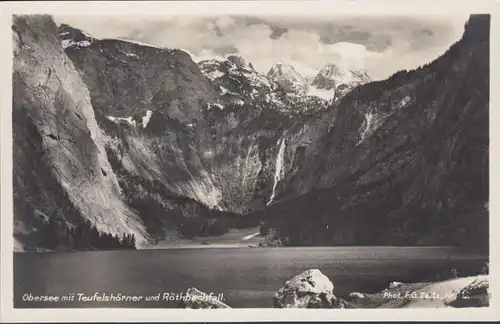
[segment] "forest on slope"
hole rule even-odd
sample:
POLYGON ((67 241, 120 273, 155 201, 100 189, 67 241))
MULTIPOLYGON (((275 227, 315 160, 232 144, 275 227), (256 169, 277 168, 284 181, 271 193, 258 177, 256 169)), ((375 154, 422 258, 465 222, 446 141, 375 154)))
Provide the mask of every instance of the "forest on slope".
POLYGON ((261 219, 268 219, 267 227, 273 228, 274 239, 286 245, 454 245, 487 248, 489 215, 489 15, 472 15, 466 24, 463 37, 438 59, 415 70, 398 72, 387 80, 370 83, 355 89, 344 98, 336 109, 335 124, 316 146, 315 153, 306 157, 307 168, 303 168, 289 180, 283 199, 259 213, 261 219))

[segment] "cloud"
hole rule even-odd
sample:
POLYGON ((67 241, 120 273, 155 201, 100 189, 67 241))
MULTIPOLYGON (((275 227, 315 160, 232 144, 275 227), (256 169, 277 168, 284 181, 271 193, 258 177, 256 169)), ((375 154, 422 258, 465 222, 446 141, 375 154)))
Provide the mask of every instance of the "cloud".
POLYGON ((293 64, 298 71, 306 76, 314 74, 327 63, 336 63, 352 68, 363 69, 375 79, 382 79, 401 69, 410 69, 429 62, 441 55, 451 44, 460 38, 467 16, 431 17, 398 17, 394 16, 332 17, 320 19, 316 17, 196 16, 158 17, 148 17, 56 16, 55 20, 59 23, 63 22, 82 29, 99 38, 108 37, 121 37, 166 47, 183 49, 189 52, 197 60, 223 56, 236 53, 241 55, 265 74, 276 60, 293 64))

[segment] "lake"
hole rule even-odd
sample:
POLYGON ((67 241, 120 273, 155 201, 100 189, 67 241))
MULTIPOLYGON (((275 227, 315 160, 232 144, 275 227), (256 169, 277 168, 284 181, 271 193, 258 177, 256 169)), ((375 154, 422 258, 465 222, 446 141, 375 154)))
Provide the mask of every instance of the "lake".
POLYGON ((461 276, 476 274, 480 269, 487 256, 445 247, 294 247, 290 248, 229 248, 179 249, 124 251, 98 251, 63 253, 14 253, 14 296, 16 308, 29 307, 43 308, 50 307, 178 307, 178 301, 160 300, 144 301, 146 296, 162 296, 184 293, 188 287, 195 287, 204 292, 219 295, 230 307, 272 307, 272 296, 288 280, 305 270, 312 268, 320 269, 334 283, 336 296, 341 297, 354 291, 373 292, 382 290, 392 281, 414 282, 441 279, 450 275, 450 269, 456 269, 461 276), (95 294, 142 296, 141 300, 127 302, 81 301, 76 299, 95 294), (27 301, 30 293, 32 297, 39 296, 68 296, 66 301, 27 301))

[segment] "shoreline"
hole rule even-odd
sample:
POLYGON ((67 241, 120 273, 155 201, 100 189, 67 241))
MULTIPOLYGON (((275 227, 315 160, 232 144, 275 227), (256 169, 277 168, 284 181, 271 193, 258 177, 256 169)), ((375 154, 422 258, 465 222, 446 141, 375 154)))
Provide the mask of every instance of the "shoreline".
POLYGON ((257 242, 231 243, 220 243, 206 244, 195 242, 191 243, 184 243, 165 245, 150 245, 138 247, 135 249, 120 249, 98 250, 17 250, 13 250, 13 254, 36 253, 64 253, 87 252, 125 251, 167 250, 188 249, 245 249, 302 249, 306 248, 315 249, 365 249, 369 248, 400 249, 451 249, 459 251, 476 253, 485 258, 489 259, 489 253, 484 251, 464 248, 459 246, 452 246, 448 245, 444 246, 431 245, 421 246, 403 246, 363 245, 346 245, 324 246, 313 246, 309 245, 293 246, 259 246, 257 242))
POLYGON ((397 286, 387 288, 379 292, 373 293, 354 292, 354 294, 359 294, 364 296, 347 302, 354 308, 445 308, 456 307, 450 305, 464 288, 472 285, 478 282, 486 282, 490 279, 488 274, 479 274, 477 275, 445 279, 444 280, 419 282, 411 282, 407 283, 395 282, 397 286))

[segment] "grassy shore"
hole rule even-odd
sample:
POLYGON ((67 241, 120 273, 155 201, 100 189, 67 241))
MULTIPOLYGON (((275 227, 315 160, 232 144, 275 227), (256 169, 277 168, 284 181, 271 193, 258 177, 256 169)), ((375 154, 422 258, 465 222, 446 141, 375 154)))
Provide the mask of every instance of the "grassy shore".
POLYGON ((248 247, 251 245, 256 245, 261 242, 263 242, 265 238, 262 236, 258 235, 260 229, 257 225, 257 227, 242 229, 230 229, 229 232, 219 236, 198 237, 190 239, 179 237, 178 233, 173 231, 171 233, 167 233, 165 240, 161 241, 156 245, 154 245, 143 247, 143 249, 166 249, 189 248, 229 248, 248 247))

